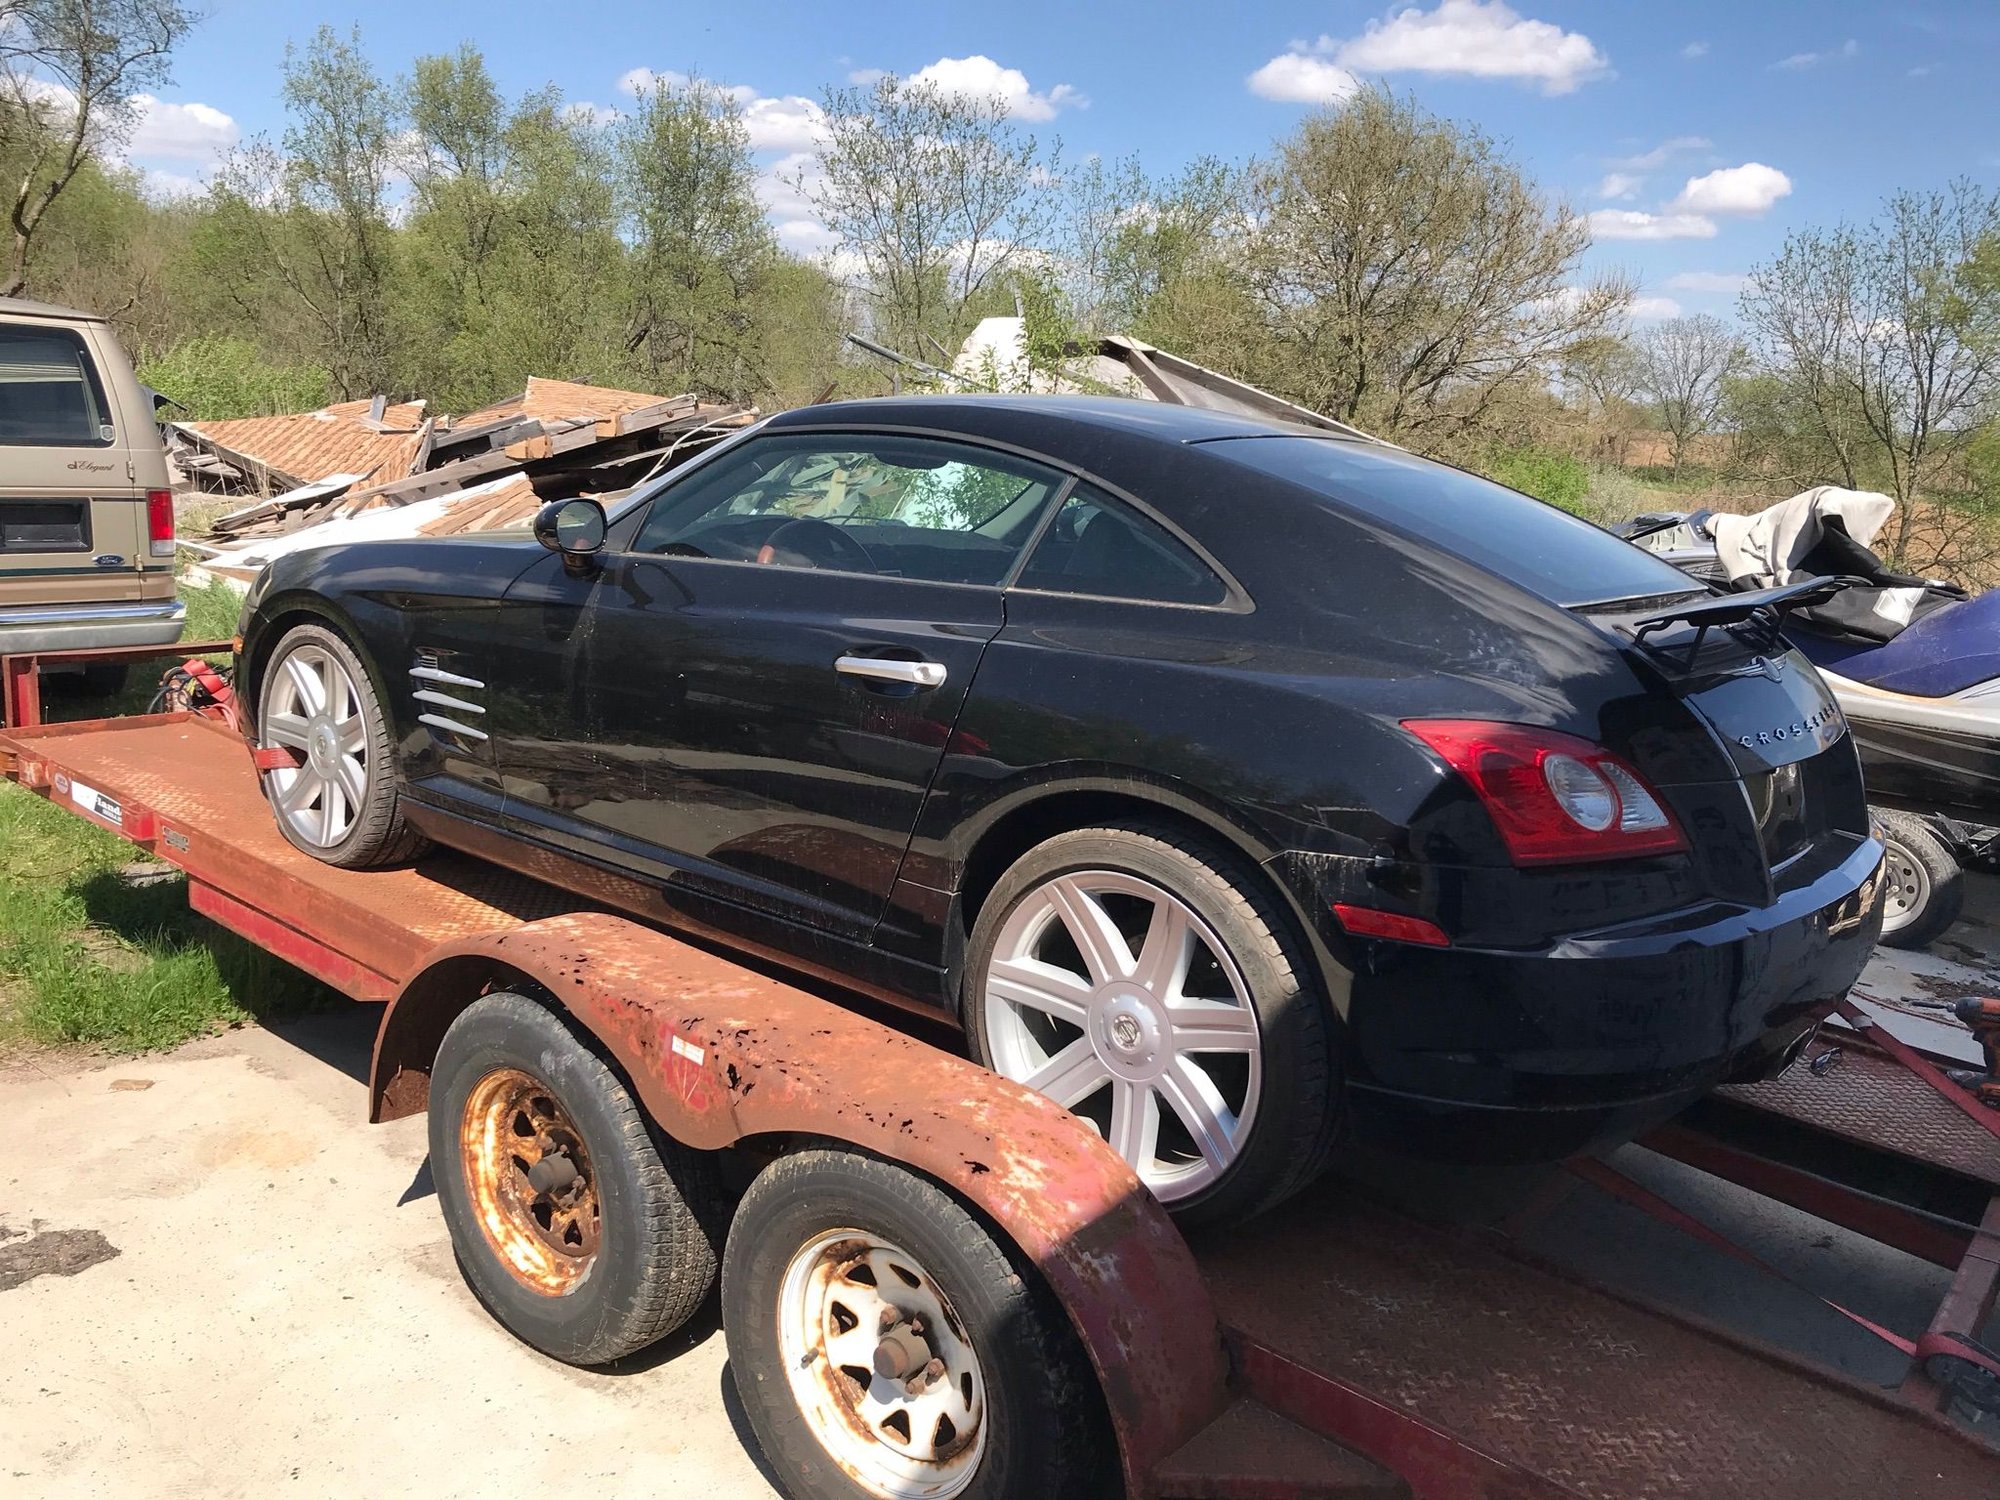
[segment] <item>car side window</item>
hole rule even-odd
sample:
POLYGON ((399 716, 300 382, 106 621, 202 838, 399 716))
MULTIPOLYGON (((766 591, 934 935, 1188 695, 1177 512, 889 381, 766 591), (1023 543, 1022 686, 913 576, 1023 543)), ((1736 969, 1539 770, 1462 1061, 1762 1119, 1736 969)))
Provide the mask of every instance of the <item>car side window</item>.
POLYGON ((1066 476, 1005 454, 946 440, 874 434, 774 434, 751 441, 658 494, 632 550, 949 583, 997 585, 1009 574, 1066 476))
POLYGON ((1228 585, 1209 565, 1164 527, 1089 485, 1079 484, 1057 513, 1016 582, 1017 588, 1178 604, 1219 605, 1228 599, 1228 585))

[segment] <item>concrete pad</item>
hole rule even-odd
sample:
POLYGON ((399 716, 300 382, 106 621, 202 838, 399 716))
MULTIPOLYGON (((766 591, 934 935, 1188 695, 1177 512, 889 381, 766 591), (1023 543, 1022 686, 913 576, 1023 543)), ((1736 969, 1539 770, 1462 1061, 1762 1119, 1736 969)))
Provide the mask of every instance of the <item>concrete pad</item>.
POLYGON ((0 1165, 0 1293, 0 1491, 11 1497, 583 1494, 595 1497, 685 1495, 721 1500, 777 1494, 749 1452, 712 1300, 687 1328, 614 1373, 583 1372, 549 1360, 509 1337, 462 1284, 430 1186, 422 1119, 367 1126, 360 1074, 378 1010, 360 1006, 274 1032, 248 1028, 162 1056, 73 1071, 43 1063, 0 1071, 10 1145, 0 1165))

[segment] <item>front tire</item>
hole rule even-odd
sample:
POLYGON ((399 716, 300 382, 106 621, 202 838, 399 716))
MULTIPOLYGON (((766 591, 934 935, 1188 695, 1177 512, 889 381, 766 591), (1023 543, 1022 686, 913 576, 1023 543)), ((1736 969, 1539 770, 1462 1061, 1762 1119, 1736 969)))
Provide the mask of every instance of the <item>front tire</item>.
POLYGON ((789 1155, 764 1170, 744 1195, 729 1234, 722 1279, 722 1312, 734 1381, 760 1445, 790 1494, 802 1500, 1078 1500, 1119 1494, 1108 1422, 1083 1350, 1060 1306, 1029 1263, 943 1190, 901 1167, 847 1149, 825 1149, 789 1155))
POLYGON ((1337 1126, 1331 1023, 1308 957, 1275 899, 1239 861, 1203 840, 1161 827, 1135 824, 1066 832, 1032 849, 1005 872, 979 910, 968 954, 962 1011, 973 1052, 981 1063, 1085 1116, 1179 1221, 1187 1225, 1239 1222, 1294 1193, 1325 1167, 1337 1126))
POLYGON ((343 638, 326 627, 308 624, 295 627, 280 639, 261 675, 256 740, 261 747, 288 750, 297 764, 263 772, 263 786, 282 834, 295 846, 326 863, 349 868, 370 868, 406 863, 427 848, 427 841, 405 820, 398 791, 393 747, 385 714, 364 664, 343 638))
POLYGON ((1947 930, 1960 916, 1964 899, 1962 870, 1953 852, 1922 819, 1907 812, 1873 809, 1885 843, 1882 944, 1902 949, 1923 949, 1947 930))
POLYGON ((498 991, 472 1004, 447 1029, 433 1067, 428 1118, 431 1165, 440 1204, 461 1270, 478 1299, 511 1333, 556 1359, 576 1365, 600 1365, 647 1346, 685 1323, 715 1284, 723 1202, 710 1159, 655 1132, 605 1060, 552 1010, 525 996, 498 991))

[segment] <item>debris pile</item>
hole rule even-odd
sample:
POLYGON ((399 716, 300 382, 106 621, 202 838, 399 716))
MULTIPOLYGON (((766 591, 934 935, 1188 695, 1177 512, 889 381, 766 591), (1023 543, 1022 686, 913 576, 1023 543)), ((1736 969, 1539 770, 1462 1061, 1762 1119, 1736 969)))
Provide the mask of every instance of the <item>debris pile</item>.
POLYGON ((756 420, 756 407, 703 402, 691 393, 668 397, 533 377, 521 393, 461 418, 432 418, 422 402, 349 401, 315 412, 223 421, 167 423, 172 457, 198 493, 245 498, 247 503, 213 520, 208 541, 194 543, 209 574, 246 585, 278 553, 370 538, 524 527, 545 500, 625 490, 756 420))

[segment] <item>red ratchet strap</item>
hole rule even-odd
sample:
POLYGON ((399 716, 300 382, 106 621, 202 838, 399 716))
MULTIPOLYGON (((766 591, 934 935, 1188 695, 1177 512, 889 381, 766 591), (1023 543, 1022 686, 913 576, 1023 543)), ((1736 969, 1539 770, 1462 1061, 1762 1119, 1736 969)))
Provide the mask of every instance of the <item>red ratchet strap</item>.
POLYGON ((1577 1158, 1566 1164, 1572 1174, 1738 1261, 1799 1288, 1907 1356, 1920 1361, 1936 1355, 1949 1355, 2000 1377, 2000 1360, 1973 1344, 1951 1334, 1927 1332, 1913 1342, 1842 1305, 1805 1288, 1784 1273, 1606 1163, 1593 1158, 1577 1158))
POLYGON ((250 754, 254 768, 260 772, 296 768, 302 764, 302 759, 298 752, 289 747, 277 746, 273 747, 250 747, 250 754))
POLYGON ((1948 1101, 1994 1136, 2000 1139, 2000 1112, 1980 1103, 1970 1091, 1955 1084, 1924 1056, 1891 1034, 1889 1030, 1845 998, 1834 1006, 1834 1012, 1851 1025, 1872 1045, 1879 1048, 1921 1078, 1948 1101))

